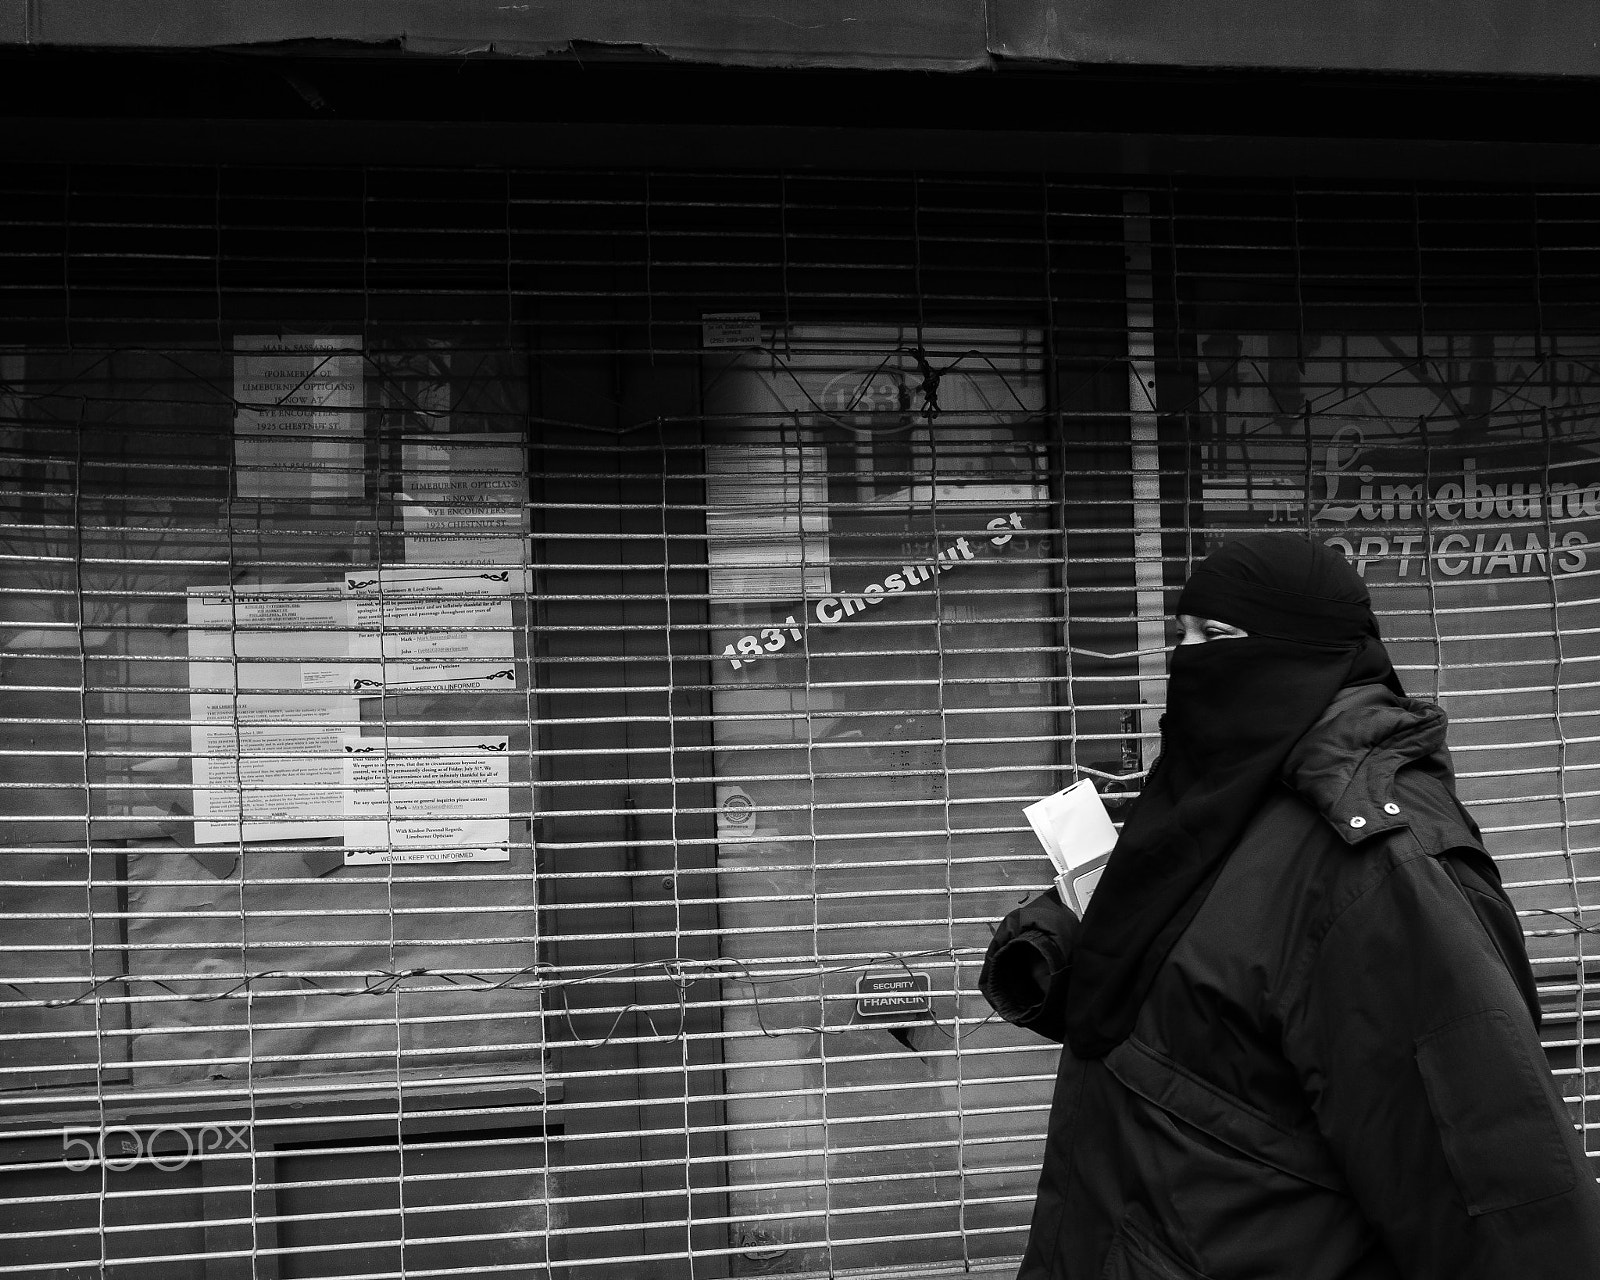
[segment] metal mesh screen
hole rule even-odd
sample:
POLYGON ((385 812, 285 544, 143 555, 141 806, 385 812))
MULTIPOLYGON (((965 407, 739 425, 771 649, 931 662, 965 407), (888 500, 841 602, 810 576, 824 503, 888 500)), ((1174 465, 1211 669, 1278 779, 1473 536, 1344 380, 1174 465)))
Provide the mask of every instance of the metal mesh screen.
POLYGON ((1296 527, 1345 549, 1369 583, 1406 685, 1447 707, 1462 785, 1522 913, 1542 989, 1551 1061, 1596 1153, 1587 955, 1596 909, 1600 320, 1592 311, 1597 205, 1580 193, 1313 188, 1284 182, 1147 186, 998 178, 279 169, 37 167, 9 173, 0 346, 0 724, 0 1274, 161 1276, 734 1275, 999 1271, 1023 1245, 1056 1051, 996 1020, 974 988, 991 924, 1050 878, 1022 805, 1086 776, 1119 814, 1151 761, 1172 592, 1212 540, 1239 529, 1296 527))

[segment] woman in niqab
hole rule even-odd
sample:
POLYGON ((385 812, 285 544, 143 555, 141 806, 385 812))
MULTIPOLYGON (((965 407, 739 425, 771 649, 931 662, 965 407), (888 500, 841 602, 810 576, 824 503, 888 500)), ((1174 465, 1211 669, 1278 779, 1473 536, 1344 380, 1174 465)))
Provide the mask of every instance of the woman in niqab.
POLYGON ((1235 538, 1198 565, 1177 602, 1183 637, 1172 653, 1161 750, 1081 921, 1051 890, 1001 922, 979 982, 1002 1017, 1063 1044, 1022 1280, 1600 1280, 1600 1195, 1580 1137, 1549 1071, 1538 1036, 1540 1004, 1517 917, 1474 822, 1457 799, 1441 709, 1406 695, 1382 644, 1363 580, 1337 552, 1287 533, 1235 538))

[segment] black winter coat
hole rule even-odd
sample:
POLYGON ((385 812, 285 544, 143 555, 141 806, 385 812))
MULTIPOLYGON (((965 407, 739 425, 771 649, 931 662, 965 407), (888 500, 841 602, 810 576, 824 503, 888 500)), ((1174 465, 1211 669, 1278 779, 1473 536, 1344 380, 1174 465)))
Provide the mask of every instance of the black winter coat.
MULTIPOLYGON (((1473 823, 1454 797, 1441 710, 1371 686, 1345 690, 1290 756, 1282 787, 1265 802, 1150 989, 1130 1038, 1099 1061, 1062 1053, 1022 1280, 1594 1280, 1600 1277, 1600 1193, 1536 1034, 1537 998, 1519 926, 1473 823)), ((1007 916, 991 946, 979 984, 1001 1016, 1059 1042, 1076 917, 1050 893, 1007 916)))

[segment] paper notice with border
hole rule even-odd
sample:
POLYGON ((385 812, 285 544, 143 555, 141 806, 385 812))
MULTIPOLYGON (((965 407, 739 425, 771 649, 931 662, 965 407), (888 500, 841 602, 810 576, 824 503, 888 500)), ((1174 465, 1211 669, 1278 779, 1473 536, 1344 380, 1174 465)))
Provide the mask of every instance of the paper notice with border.
POLYGON ((188 602, 190 688, 220 691, 337 691, 369 696, 391 693, 440 693, 517 688, 511 596, 525 588, 525 572, 511 569, 473 571, 436 567, 388 567, 354 571, 335 583, 255 584, 191 589, 188 602))
POLYGON ((370 660, 357 672, 351 689, 359 694, 394 693, 440 693, 517 688, 511 596, 525 587, 522 570, 457 570, 441 567, 391 567, 347 574, 343 583, 351 604, 351 623, 359 632, 358 652, 370 660))
POLYGON ((190 701, 195 813, 194 838, 197 844, 274 841, 340 836, 344 830, 343 747, 359 726, 359 704, 354 698, 308 694, 221 694, 192 694, 190 701))
POLYGON ((348 822, 345 831, 346 865, 421 862, 508 861, 510 836, 509 746, 507 737, 463 736, 391 737, 386 740, 353 738, 345 743, 343 767, 348 822))
POLYGON ((453 436, 442 442, 408 443, 403 446, 402 518, 405 535, 405 558, 409 563, 466 563, 519 566, 527 563, 526 534, 526 451, 520 439, 481 434, 453 436))
POLYGON ((234 427, 237 492, 240 497, 294 500, 361 497, 365 490, 364 457, 364 363, 358 335, 237 335, 234 340, 233 392, 237 407, 234 427))

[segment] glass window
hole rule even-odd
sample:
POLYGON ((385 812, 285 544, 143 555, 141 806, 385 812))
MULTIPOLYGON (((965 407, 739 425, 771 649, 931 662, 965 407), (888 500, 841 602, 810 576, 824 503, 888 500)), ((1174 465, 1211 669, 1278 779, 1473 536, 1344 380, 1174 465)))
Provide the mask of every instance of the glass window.
POLYGON ((472 1061, 523 1072, 543 1027, 537 994, 506 989, 489 1005, 471 994, 536 967, 537 913, 529 831, 531 764, 522 391, 508 358, 462 350, 442 338, 365 347, 350 334, 238 334, 227 352, 131 350, 7 355, 9 472, 0 524, 0 643, 12 730, 3 795, 8 969, 22 1035, 5 1040, 3 1088, 81 1085, 95 1062, 114 1064, 100 1083, 139 1089, 317 1076, 353 1083, 472 1061))

